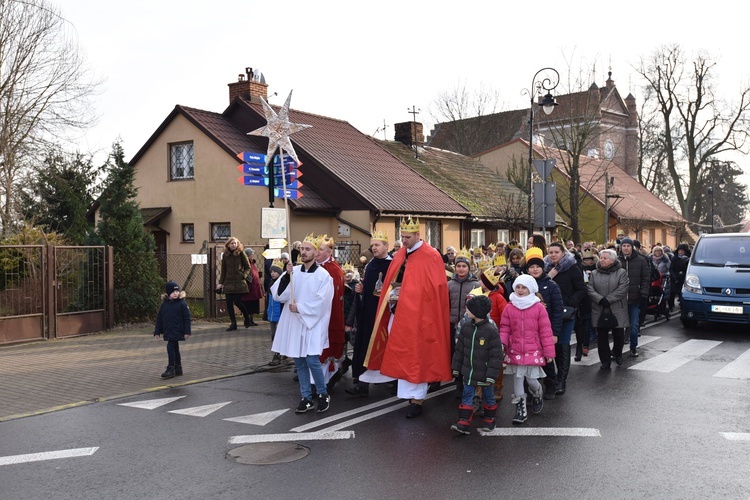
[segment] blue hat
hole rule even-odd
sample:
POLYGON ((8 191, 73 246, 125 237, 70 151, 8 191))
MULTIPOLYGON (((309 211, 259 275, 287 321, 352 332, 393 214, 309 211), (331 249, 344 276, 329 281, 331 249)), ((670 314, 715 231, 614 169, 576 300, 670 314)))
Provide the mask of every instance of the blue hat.
POLYGON ((165 287, 165 291, 167 295, 171 295, 174 291, 179 291, 180 289, 179 285, 174 281, 170 281, 166 283, 165 287))

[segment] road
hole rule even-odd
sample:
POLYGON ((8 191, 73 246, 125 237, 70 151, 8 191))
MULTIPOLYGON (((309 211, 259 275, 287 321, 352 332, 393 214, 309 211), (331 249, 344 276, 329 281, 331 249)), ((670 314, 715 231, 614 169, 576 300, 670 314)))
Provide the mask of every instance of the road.
POLYGON ((750 498, 750 338, 745 328, 718 326, 685 331, 676 319, 646 326, 641 335, 641 356, 607 372, 599 370, 595 352, 572 366, 566 394, 546 403, 541 415, 531 415, 526 425, 512 426, 513 408, 509 401, 510 380, 506 378, 506 397, 500 404, 497 430, 489 435, 460 436, 449 429, 458 412, 452 385, 429 396, 422 418, 404 419, 404 403, 391 396, 387 386, 374 387, 368 399, 355 399, 343 393, 349 377, 333 392, 330 412, 296 415, 293 411, 299 398, 291 367, 187 386, 0 423, 0 498, 11 499, 323 498, 327 499, 412 498, 461 498, 468 494, 477 498, 750 498), (237 461, 270 461, 270 465, 251 465, 237 461))

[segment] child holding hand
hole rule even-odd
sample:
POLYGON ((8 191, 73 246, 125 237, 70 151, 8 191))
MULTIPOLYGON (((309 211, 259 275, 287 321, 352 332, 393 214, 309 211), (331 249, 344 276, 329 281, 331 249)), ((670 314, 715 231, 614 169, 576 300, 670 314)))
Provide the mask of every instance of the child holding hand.
POLYGON ((540 413, 543 407, 543 389, 538 379, 546 376, 542 368, 546 363, 551 363, 555 355, 555 343, 548 314, 538 295, 538 286, 536 281, 531 275, 522 275, 517 277, 513 283, 513 292, 510 296, 510 302, 503 312, 500 327, 500 338, 506 348, 505 363, 513 374, 514 392, 512 401, 516 406, 516 413, 512 422, 518 425, 527 421, 526 394, 524 388, 524 378, 531 392, 533 413, 540 413))

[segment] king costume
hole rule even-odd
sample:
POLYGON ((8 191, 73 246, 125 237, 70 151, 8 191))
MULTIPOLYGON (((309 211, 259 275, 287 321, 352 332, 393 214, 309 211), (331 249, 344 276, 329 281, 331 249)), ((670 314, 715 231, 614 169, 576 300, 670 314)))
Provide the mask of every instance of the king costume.
POLYGON ((395 253, 384 280, 373 331, 365 361, 367 371, 360 376, 360 381, 375 382, 398 379, 398 398, 421 400, 426 398, 428 383, 452 380, 451 367, 449 296, 443 260, 439 252, 421 240, 410 249, 405 246, 395 253), (395 288, 400 288, 395 306, 389 306, 389 297, 395 288))

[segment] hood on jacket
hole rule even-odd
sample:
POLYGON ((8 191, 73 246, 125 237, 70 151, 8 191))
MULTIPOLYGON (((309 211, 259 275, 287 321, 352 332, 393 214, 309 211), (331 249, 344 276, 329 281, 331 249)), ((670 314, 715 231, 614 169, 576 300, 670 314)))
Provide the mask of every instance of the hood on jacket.
POLYGON ((552 263, 548 255, 544 257, 544 268, 545 272, 549 272, 553 267, 559 272, 564 272, 578 264, 575 257, 570 251, 566 250, 563 254, 563 256, 560 261, 556 266, 552 263))
MULTIPOLYGON (((180 292, 177 299, 175 300, 180 300, 185 298, 186 296, 186 292, 184 291, 180 291, 180 292)), ((162 301, 167 300, 169 300, 169 295, 165 293, 162 293, 161 298, 162 301)))
MULTIPOLYGON (((601 266, 601 261, 597 262, 596 266, 596 270, 603 273, 608 274, 615 272, 621 268, 622 268, 622 264, 619 259, 614 261, 614 263, 610 266, 605 268, 601 266)), ((633 255, 638 255, 634 253, 633 255)))

